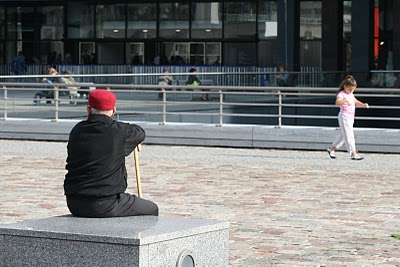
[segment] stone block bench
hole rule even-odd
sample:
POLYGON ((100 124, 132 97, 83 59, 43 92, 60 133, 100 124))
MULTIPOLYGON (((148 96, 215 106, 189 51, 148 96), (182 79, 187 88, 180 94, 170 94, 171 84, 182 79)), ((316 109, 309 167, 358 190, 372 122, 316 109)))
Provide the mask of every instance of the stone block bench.
POLYGON ((195 219, 167 218, 152 216, 105 218, 80 218, 67 215, 36 220, 31 220, 5 225, 0 225, 0 266, 97 266, 168 267, 180 267, 209 266, 218 267, 228 266, 229 250, 229 224, 225 222, 219 222, 195 219))

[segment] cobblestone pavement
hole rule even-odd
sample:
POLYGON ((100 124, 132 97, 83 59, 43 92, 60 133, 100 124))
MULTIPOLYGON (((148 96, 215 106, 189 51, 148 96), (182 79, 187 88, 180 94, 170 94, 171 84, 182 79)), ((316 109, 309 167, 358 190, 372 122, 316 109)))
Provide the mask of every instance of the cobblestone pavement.
MULTIPOLYGON (((230 222, 230 266, 400 266, 400 240, 392 238, 391 234, 400 233, 400 166, 400 154, 366 154, 363 161, 351 161, 346 153, 339 153, 336 160, 329 159, 327 152, 190 147, 158 146, 143 145, 140 160, 143 196, 156 202, 160 205, 161 216, 174 217, 192 217, 230 222)), ((66 143, 0 140, 0 225, 25 220, 67 214, 62 185, 65 172, 66 143)), ((130 184, 128 192, 136 193, 133 155, 127 159, 130 184)))

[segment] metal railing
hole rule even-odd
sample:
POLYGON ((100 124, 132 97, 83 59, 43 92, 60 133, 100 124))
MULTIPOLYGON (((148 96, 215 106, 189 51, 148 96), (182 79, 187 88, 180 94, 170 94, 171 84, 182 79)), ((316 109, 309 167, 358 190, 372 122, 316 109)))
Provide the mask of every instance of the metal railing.
MULTIPOLYGON (((249 86, 243 87, 210 85, 212 86, 160 85, 141 85, 125 84, 95 83, 90 85, 91 88, 103 88, 111 90, 117 95, 117 120, 156 122, 161 124, 174 123, 206 123, 221 126, 228 124, 248 124, 271 125, 278 127, 289 125, 316 126, 337 126, 337 118, 338 108, 334 105, 337 88, 311 87, 269 87, 249 86), (211 95, 213 101, 202 101, 201 96, 206 93, 211 95)), ((1 82, 0 86, 3 96, 0 100, 2 120, 17 119, 45 119, 55 121, 73 119, 82 119, 86 117, 86 98, 79 98, 69 99, 68 94, 69 90, 64 83, 53 83, 54 99, 42 99, 41 103, 37 105, 33 104, 35 90, 47 88, 48 84, 34 83, 1 82), (45 101, 52 101, 46 105, 45 101)), ((384 128, 400 128, 400 106, 398 105, 400 96, 398 89, 390 89, 358 88, 355 94, 357 98, 370 104, 370 109, 358 109, 356 120, 361 127, 384 128)), ((87 89, 79 89, 81 95, 87 95, 90 91, 87 83, 76 83, 75 87, 82 87, 87 89)), ((89 79, 91 75, 75 75, 84 77, 89 79)), ((113 77, 109 74, 102 77, 113 77)), ((39 77, 23 77, 36 79, 39 77)), ((181 72, 174 75, 183 75, 181 72)), ((207 75, 220 75, 211 73, 207 75)), ((159 73, 154 75, 163 75, 159 73)))
MULTIPOLYGON (((171 73, 182 73, 183 75, 175 77, 179 80, 186 79, 190 68, 196 68, 199 76, 202 79, 212 80, 214 85, 223 86, 277 86, 277 79, 278 69, 274 67, 238 66, 205 66, 171 65, 166 66, 156 65, 57 65, 55 66, 60 74, 65 71, 69 71, 75 75, 95 75, 90 77, 83 77, 79 78, 79 82, 107 83, 145 85, 158 83, 154 74, 162 72, 163 68, 169 68, 171 73), (96 75, 100 73, 105 74, 116 74, 115 76, 110 76, 96 75), (220 73, 220 75, 210 75, 205 73, 220 73), (134 74, 130 76, 122 76, 118 74, 134 74)), ((348 73, 347 71, 322 71, 321 67, 311 66, 301 66, 299 71, 289 71, 289 86, 306 87, 337 87, 341 81, 348 73)), ((368 88, 372 87, 377 88, 385 88, 400 87, 400 70, 373 70, 368 72, 350 72, 355 76, 359 87, 368 88)), ((43 65, 28 65, 26 75, 33 77, 36 75, 47 75, 48 69, 54 65, 41 64, 43 65)), ((0 66, 0 77, 6 77, 12 75, 10 64, 4 64, 0 66)), ((37 82, 34 79, 28 77, 24 78, 19 78, 18 81, 28 82, 37 82)), ((17 79, 12 80, 8 79, 8 81, 17 81, 17 79)))
MULTIPOLYGON (((131 84, 142 85, 153 84, 157 82, 156 76, 139 75, 123 76, 107 76, 95 75, 99 73, 110 74, 152 74, 161 73, 165 67, 169 69, 171 73, 183 73, 184 75, 178 76, 176 80, 187 79, 187 74, 192 67, 196 68, 200 79, 212 79, 214 85, 243 86, 273 86, 277 85, 276 75, 278 71, 276 67, 227 66, 192 66, 184 65, 180 66, 176 65, 161 66, 155 65, 56 65, 57 70, 61 74, 65 71, 69 71, 76 75, 96 74, 92 77, 81 77, 80 82, 110 83, 121 84, 131 84), (223 75, 208 75, 203 73, 223 73, 223 75)), ((302 67, 300 72, 293 72, 291 76, 295 78, 291 81, 298 86, 308 86, 313 87, 318 86, 322 86, 324 76, 320 73, 321 69, 317 67, 302 67)), ((43 65, 28 65, 26 75, 34 77, 36 75, 46 75, 48 71, 54 65, 41 64, 43 65)), ((0 65, 0 76, 5 76, 13 75, 10 64, 0 65)), ((26 78, 19 78, 19 81, 28 82, 36 82, 27 76, 26 78)))

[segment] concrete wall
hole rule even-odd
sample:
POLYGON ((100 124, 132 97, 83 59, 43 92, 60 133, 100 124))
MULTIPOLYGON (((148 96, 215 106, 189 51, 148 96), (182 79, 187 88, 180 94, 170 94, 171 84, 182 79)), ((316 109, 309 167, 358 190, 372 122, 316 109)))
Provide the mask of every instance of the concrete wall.
MULTIPOLYGON (((242 125, 225 125, 221 127, 211 124, 186 124, 182 123, 161 125, 157 123, 136 122, 146 130, 147 137, 144 143, 148 144, 175 145, 214 146, 251 148, 301 149, 310 150, 323 150, 327 148, 336 137, 338 133, 338 129, 333 127, 318 127, 286 126, 279 128, 272 126, 242 125)), ((47 120, 23 120, 12 119, 5 121, 0 121, 0 139, 15 139, 61 141, 67 141, 69 133, 72 128, 78 121, 68 120, 63 120, 55 122, 47 120)), ((396 129, 380 129, 356 128, 355 132, 357 149, 362 152, 400 153, 400 130, 396 129)))

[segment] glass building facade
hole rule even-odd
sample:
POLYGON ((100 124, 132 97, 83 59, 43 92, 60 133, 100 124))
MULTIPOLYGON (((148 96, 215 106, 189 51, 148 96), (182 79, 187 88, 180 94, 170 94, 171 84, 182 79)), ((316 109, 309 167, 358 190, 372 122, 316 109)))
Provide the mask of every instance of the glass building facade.
POLYGON ((263 66, 274 67, 282 65, 293 71, 299 70, 301 66, 317 67, 325 71, 337 71, 350 70, 362 72, 374 69, 392 70, 400 68, 400 19, 395 14, 400 11, 400 0, 352 0, 340 1, 324 0, 312 1, 290 0, 252 0, 244 1, 222 0, 178 1, 119 1, 97 0, 75 1, 71 0, 45 1, 0 1, 0 64, 9 64, 18 51, 22 51, 29 64, 121 64, 144 65, 214 65, 237 66, 263 66))

